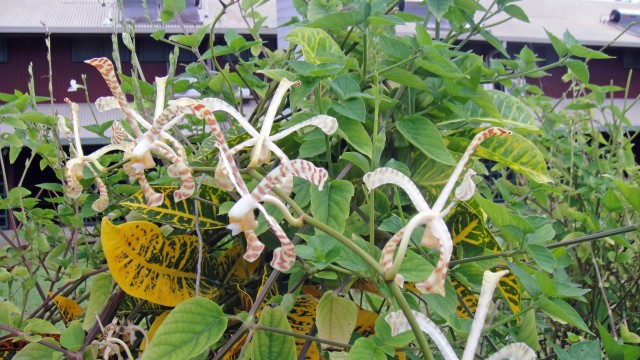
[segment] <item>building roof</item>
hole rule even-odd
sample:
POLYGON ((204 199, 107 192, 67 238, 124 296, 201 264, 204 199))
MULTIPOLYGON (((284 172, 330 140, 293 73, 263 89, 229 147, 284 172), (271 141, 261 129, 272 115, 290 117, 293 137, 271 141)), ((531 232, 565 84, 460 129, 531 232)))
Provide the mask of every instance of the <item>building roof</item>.
MULTIPOLYGON (((0 5, 0 33, 45 33, 44 23, 50 33, 83 33, 90 34, 113 33, 113 23, 120 25, 121 14, 117 7, 117 0, 1 0, 0 5)), ((201 21, 193 23, 184 22, 185 29, 190 32, 212 22, 223 9, 220 1, 214 0, 201 0, 201 5, 193 9, 201 21)), ((243 18, 239 4, 234 4, 226 9, 225 13, 218 21, 215 28, 216 33, 222 33, 229 29, 233 29, 240 33, 247 33, 247 24, 243 18)), ((175 22, 171 22, 163 26, 159 21, 144 21, 136 23, 135 28, 136 33, 150 33, 163 28, 169 33, 183 33, 181 26, 175 22)), ((275 33, 276 21, 274 16, 269 16, 264 24, 262 33, 275 33)), ((262 14, 266 15, 275 13, 275 2, 268 1, 256 10, 262 14)), ((157 13, 153 8, 161 0, 146 0, 148 13, 157 13)), ((125 1, 125 6, 130 3, 134 1, 125 1)), ((144 0, 137 0, 138 5, 144 0)), ((252 20, 247 16, 250 25, 252 20)), ((118 25, 117 31, 122 31, 118 25)))
MULTIPOLYGON (((529 18, 529 23, 514 19, 505 22, 490 28, 489 31, 500 40, 506 42, 531 43, 551 43, 544 29, 561 38, 567 30, 584 45, 599 47, 611 43, 622 31, 622 27, 608 21, 612 10, 619 9, 632 12, 640 12, 640 4, 635 3, 598 0, 524 0, 513 3, 521 7, 529 18)), ((619 37, 613 46, 624 47, 640 47, 640 36, 634 35, 629 32, 619 37)), ((403 25, 398 28, 399 32, 407 34, 414 32, 414 25, 403 25)), ((488 23, 498 23, 507 17, 506 13, 491 19, 488 23)), ((491 5, 492 0, 479 0, 486 9, 491 5)), ((477 12, 476 21, 481 18, 484 12, 477 12)), ((475 40, 484 41, 482 37, 476 35, 475 40)))
MULTIPOLYGON (((496 26, 491 29, 492 34, 504 41, 511 42, 536 43, 550 43, 544 29, 561 38, 563 34, 567 30, 584 45, 595 46, 603 46, 610 43, 620 34, 623 29, 608 21, 611 13, 614 9, 621 9, 633 11, 640 11, 640 5, 624 2, 614 2, 598 0, 524 0, 514 4, 521 7, 529 18, 530 22, 526 23, 515 19, 496 26)), ((640 47, 640 37, 626 32, 615 42, 615 46, 624 47, 640 47)), ((488 0, 480 0, 485 7, 492 2, 488 0)), ((497 18, 493 22, 501 20, 497 18)))

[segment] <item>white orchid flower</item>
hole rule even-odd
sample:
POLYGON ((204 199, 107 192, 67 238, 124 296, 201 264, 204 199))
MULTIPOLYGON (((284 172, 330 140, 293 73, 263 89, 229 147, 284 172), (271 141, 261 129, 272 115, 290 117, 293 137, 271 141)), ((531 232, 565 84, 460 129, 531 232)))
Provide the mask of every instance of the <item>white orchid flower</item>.
MULTIPOLYGON (((462 360, 473 360, 493 294, 500 278, 509 272, 504 270, 497 272, 485 271, 483 277, 483 282, 476 312, 472 325, 471 331, 468 337, 462 360)), ((418 323, 421 330, 428 334, 433 340, 440 351, 445 360, 458 360, 457 356, 446 337, 430 319, 425 315, 419 312, 411 310, 418 323)), ((535 352, 524 343, 514 343, 503 348, 491 356, 487 360, 511 359, 524 360, 532 360, 536 358, 535 352)), ((392 336, 411 330, 411 327, 402 311, 397 311, 386 315, 385 320, 391 326, 392 336)))
POLYGON ((98 69, 112 92, 113 97, 102 97, 95 102, 99 111, 104 111, 116 108, 123 112, 134 134, 133 142, 134 147, 130 154, 131 163, 124 169, 131 178, 135 178, 140 182, 148 206, 159 206, 163 201, 163 195, 154 191, 148 184, 143 170, 156 166, 151 154, 157 154, 168 159, 171 164, 167 170, 169 176, 180 178, 181 187, 173 193, 175 201, 179 201, 191 196, 196 189, 183 145, 166 131, 181 120, 185 112, 192 111, 173 105, 164 108, 166 77, 156 79, 157 93, 155 111, 152 124, 130 108, 117 80, 112 63, 106 58, 98 58, 85 61, 98 69), (140 126, 145 128, 146 132, 142 132, 140 126), (169 141, 171 146, 164 142, 169 141))
POLYGON ((259 240, 254 231, 257 226, 254 210, 258 209, 263 215, 267 221, 269 226, 280 242, 281 246, 274 251, 271 267, 281 271, 287 271, 295 262, 295 253, 294 246, 275 219, 267 212, 260 202, 267 202, 277 206, 286 216, 290 215, 284 204, 278 199, 268 194, 272 188, 280 183, 284 178, 294 175, 305 179, 313 183, 321 190, 328 175, 325 169, 316 167, 311 163, 305 160, 296 159, 281 164, 273 170, 250 192, 237 172, 237 167, 231 162, 227 156, 221 155, 220 160, 228 173, 237 175, 229 177, 241 197, 229 211, 229 223, 228 228, 234 236, 243 231, 247 242, 247 248, 243 258, 251 263, 258 258, 264 249, 264 245, 259 240))
MULTIPOLYGON (((323 115, 314 116, 293 126, 287 128, 275 134, 270 135, 276 113, 286 93, 292 86, 301 84, 297 81, 293 82, 283 77, 275 92, 268 109, 259 132, 234 108, 222 100, 213 98, 203 99, 202 102, 212 111, 223 111, 227 113, 237 121, 252 138, 238 144, 230 149, 230 154, 234 155, 245 148, 251 147, 249 169, 268 163, 273 152, 283 164, 290 160, 287 156, 274 142, 279 140, 307 126, 315 126, 328 135, 334 134, 338 127, 337 120, 331 116, 323 115)), ((220 162, 216 169, 216 179, 219 185, 228 190, 233 189, 220 162)), ((292 176, 282 180, 282 189, 287 193, 291 191, 292 185, 292 176)))
POLYGON ((305 179, 315 184, 321 189, 328 176, 326 170, 316 167, 311 163, 305 160, 295 160, 284 162, 268 174, 256 187, 253 191, 249 191, 241 176, 229 147, 217 121, 213 115, 213 111, 226 110, 219 107, 212 111, 207 105, 212 104, 203 101, 184 98, 170 102, 170 107, 180 108, 182 112, 188 112, 206 121, 209 125, 216 140, 216 145, 220 150, 218 156, 224 170, 229 176, 229 180, 234 188, 240 193, 241 197, 229 211, 229 228, 234 236, 243 231, 247 241, 247 247, 244 257, 247 261, 255 261, 261 253, 264 247, 257 237, 254 231, 258 224, 253 213, 256 208, 262 212, 270 227, 280 242, 282 247, 275 250, 271 264, 274 268, 283 271, 287 270, 295 263, 295 252, 293 244, 288 238, 276 220, 267 213, 260 202, 267 202, 275 205, 283 212, 290 222, 301 223, 300 219, 294 219, 280 200, 268 194, 273 187, 280 183, 288 176, 294 175, 305 179))
POLYGON ((85 167, 89 168, 97 185, 99 194, 99 198, 93 203, 92 208, 99 212, 105 210, 108 205, 108 196, 106 186, 98 174, 95 169, 103 173, 107 172, 104 168, 98 161, 99 157, 111 151, 125 151, 129 148, 123 144, 113 144, 105 146, 89 155, 84 155, 79 136, 78 113, 79 106, 65 97, 64 101, 68 103, 72 111, 73 132, 66 126, 66 120, 61 116, 58 117, 58 128, 66 137, 69 143, 70 151, 72 157, 65 165, 65 177, 66 181, 67 195, 72 198, 77 198, 81 195, 83 187, 78 181, 84 178, 83 171, 85 167), (72 132, 74 136, 72 140, 72 132))
POLYGON ((84 86, 77 83, 75 79, 71 79, 70 81, 70 85, 67 91, 70 92, 74 92, 78 90, 78 89, 82 89, 86 88, 84 86))
POLYGON ((476 189, 472 179, 473 171, 469 170, 465 176, 460 187, 456 190, 454 199, 445 210, 444 207, 465 165, 476 148, 487 138, 493 136, 501 136, 511 134, 511 132, 500 128, 490 128, 476 135, 461 158, 432 208, 428 204, 419 191, 417 187, 407 176, 392 168, 379 168, 372 172, 365 174, 363 180, 369 191, 385 184, 393 184, 401 187, 407 193, 418 212, 412 219, 389 240, 383 249, 380 261, 389 279, 399 283, 403 282, 398 272, 407 250, 410 238, 414 230, 424 224, 425 229, 421 242, 423 246, 437 249, 440 254, 435 268, 427 279, 417 284, 416 288, 424 293, 436 293, 444 296, 445 289, 444 284, 453 247, 451 235, 443 219, 453 207, 457 201, 464 201, 470 199, 476 189), (398 251, 394 262, 394 254, 397 247, 398 251))

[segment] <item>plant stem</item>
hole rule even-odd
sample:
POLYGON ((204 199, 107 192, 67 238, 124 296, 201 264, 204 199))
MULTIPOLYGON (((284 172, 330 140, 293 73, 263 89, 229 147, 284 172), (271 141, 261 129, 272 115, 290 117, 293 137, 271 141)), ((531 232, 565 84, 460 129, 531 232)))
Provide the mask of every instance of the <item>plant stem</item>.
MULTIPOLYGON (((562 241, 546 245, 547 250, 561 247, 567 247, 582 243, 599 239, 610 236, 618 235, 634 231, 640 228, 640 224, 637 224, 592 234, 566 241, 562 241)), ((450 264, 451 267, 457 265, 465 263, 491 259, 505 257, 510 257, 525 253, 524 249, 519 249, 508 252, 492 254, 451 261, 450 264)))
POLYGON ((348 349, 352 347, 352 345, 333 341, 312 336, 297 333, 273 327, 266 326, 257 324, 250 325, 250 328, 255 331, 260 330, 272 332, 293 337, 311 341, 316 342, 323 343, 337 347, 348 349))

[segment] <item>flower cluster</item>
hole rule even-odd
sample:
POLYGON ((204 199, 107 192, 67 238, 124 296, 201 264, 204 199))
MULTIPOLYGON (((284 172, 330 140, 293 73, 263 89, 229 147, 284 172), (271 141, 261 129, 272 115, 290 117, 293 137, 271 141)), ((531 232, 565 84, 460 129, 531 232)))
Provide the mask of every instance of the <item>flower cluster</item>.
POLYGON ((471 198, 475 190, 475 185, 472 180, 473 171, 469 170, 464 177, 461 186, 454 192, 454 199, 445 209, 445 204, 466 164, 477 147, 488 137, 508 135, 512 132, 499 128, 489 128, 477 134, 472 141, 458 163, 432 208, 428 204, 419 191, 417 187, 407 176, 392 168, 380 168, 365 175, 363 179, 365 184, 370 191, 384 184, 393 184, 401 187, 409 196, 418 212, 410 221, 389 240, 383 249, 380 261, 387 275, 396 281, 400 286, 405 281, 398 272, 405 255, 413 231, 421 225, 425 225, 425 230, 421 240, 421 245, 430 248, 435 248, 440 252, 439 259, 434 270, 427 279, 415 285, 417 289, 424 293, 436 293, 444 296, 444 284, 453 247, 451 235, 443 219, 453 207, 457 201, 465 201, 471 198), (394 260, 394 254, 398 247, 398 252, 394 260))

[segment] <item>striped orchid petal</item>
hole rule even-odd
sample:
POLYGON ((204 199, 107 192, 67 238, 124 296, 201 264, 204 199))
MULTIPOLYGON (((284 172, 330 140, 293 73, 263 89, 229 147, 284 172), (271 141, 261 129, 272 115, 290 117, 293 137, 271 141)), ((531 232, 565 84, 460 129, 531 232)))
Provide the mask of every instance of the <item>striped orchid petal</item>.
POLYGON ((452 191, 454 186, 468 161, 473 153, 481 143, 489 137, 510 135, 513 132, 497 127, 491 127, 477 134, 470 143, 465 152, 457 164, 449 179, 433 206, 433 210, 439 213, 444 209, 445 203, 448 199, 452 191))
POLYGON ((392 168, 384 167, 376 169, 376 170, 368 173, 362 178, 369 191, 371 191, 380 186, 387 184, 392 184, 401 187, 408 195, 419 213, 431 210, 429 206, 414 183, 407 176, 392 168))

